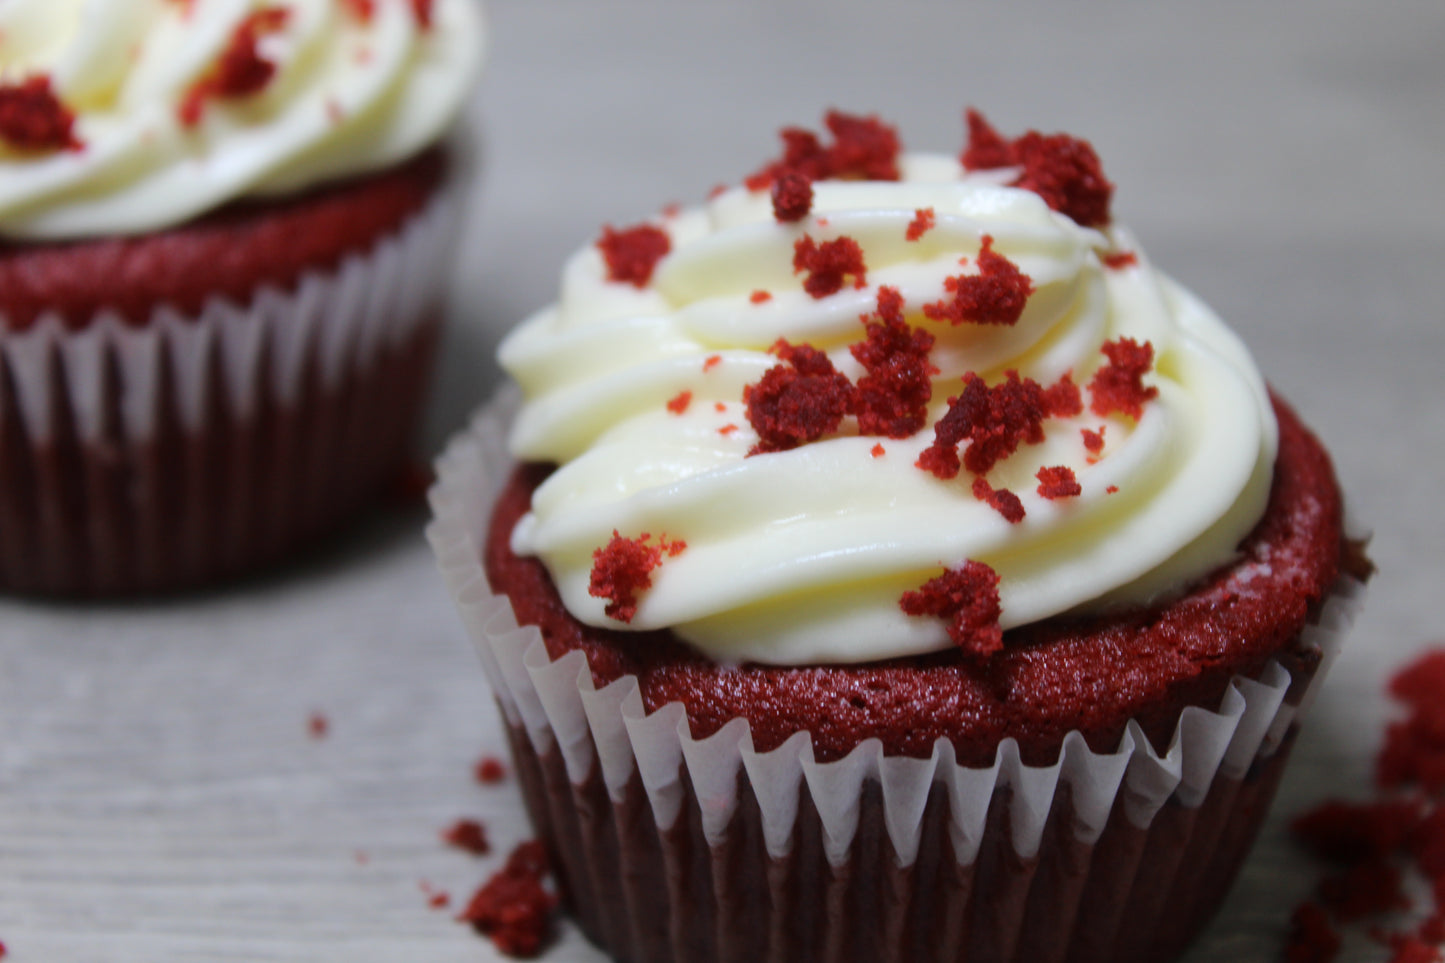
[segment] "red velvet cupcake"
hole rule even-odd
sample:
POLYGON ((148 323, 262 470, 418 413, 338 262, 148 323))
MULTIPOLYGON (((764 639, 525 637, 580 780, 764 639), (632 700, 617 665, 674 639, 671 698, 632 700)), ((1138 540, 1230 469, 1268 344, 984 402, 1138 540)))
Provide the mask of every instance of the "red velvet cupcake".
POLYGON ((620 960, 1166 960, 1175 957, 1221 901, 1267 809, 1304 707, 1356 604, 1363 565, 1343 534, 1342 500, 1327 454, 1289 408, 1269 394, 1243 346, 1203 304, 1154 269, 1108 213, 1112 189, 1088 143, 1063 135, 1004 138, 974 113, 960 158, 901 154, 894 131, 874 119, 829 114, 830 138, 791 128, 782 157, 704 207, 603 234, 568 265, 561 302, 523 323, 500 349, 526 400, 488 408, 442 460, 431 536, 447 580, 482 653, 510 731, 527 805, 582 929, 620 960))
POLYGON ((23 48, 30 33, 3 31, 6 62, 25 64, 0 94, 0 589, 47 594, 96 595, 162 591, 204 584, 279 560, 358 513, 405 465, 436 342, 463 157, 444 141, 480 61, 481 25, 470 1, 274 4, 240 13, 200 0, 162 5, 142 16, 122 2, 91 12, 107 24, 83 23, 62 3, 36 14, 56 27, 40 54, 23 48))

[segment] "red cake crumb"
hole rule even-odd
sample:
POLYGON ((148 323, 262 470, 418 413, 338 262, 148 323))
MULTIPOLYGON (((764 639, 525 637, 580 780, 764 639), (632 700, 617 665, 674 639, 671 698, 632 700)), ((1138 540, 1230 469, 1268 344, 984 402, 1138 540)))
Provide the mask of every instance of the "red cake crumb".
POLYGON ((650 534, 645 532, 635 539, 624 538, 615 529, 609 544, 594 551, 589 588, 589 595, 610 600, 605 609, 606 616, 629 623, 636 614, 637 594, 651 587, 651 571, 661 564, 664 551, 673 558, 686 548, 686 542, 669 540, 660 535, 657 544, 649 546, 650 534))
POLYGON ((433 24, 433 14, 434 0, 411 0, 413 11, 418 22, 423 29, 430 29, 433 24))
POLYGON ((728 436, 739 430, 739 426, 734 423, 728 423, 718 429, 719 435, 728 436))
POLYGON ((346 0, 344 5, 350 14, 363 23, 370 23, 374 17, 375 9, 375 0, 346 0))
POLYGON ((319 712, 313 712, 308 717, 307 724, 308 734, 314 739, 321 739, 326 737, 329 732, 330 723, 327 716, 319 712))
POLYGON ((745 179, 748 189, 758 190, 767 186, 785 172, 800 173, 812 181, 833 178, 875 180, 898 180, 897 160, 900 144, 896 131, 876 118, 845 114, 836 110, 830 110, 824 120, 835 142, 826 148, 816 135, 804 128, 786 127, 779 133, 785 145, 783 156, 745 179))
POLYGON ((705 359, 702 368, 703 372, 706 373, 721 363, 723 359, 720 355, 714 354, 705 359))
POLYGON ((972 171, 998 168, 1010 166, 1017 162, 1011 144, 999 134, 980 112, 969 107, 965 113, 968 136, 967 144, 960 157, 960 161, 966 170, 972 171))
POLYGON ((809 235, 805 234, 794 243, 793 273, 808 272, 803 287, 814 299, 821 299, 842 289, 846 276, 854 277, 854 286, 860 288, 866 286, 866 267, 861 246, 852 238, 845 236, 819 244, 809 235))
POLYGON ((1001 137, 980 113, 971 109, 966 114, 970 140, 960 159, 966 169, 975 170, 1014 166, 1023 167, 1021 175, 1012 185, 1038 193, 1051 208, 1069 217, 1082 226, 1095 227, 1107 225, 1110 220, 1109 206, 1114 186, 1103 176, 1101 163, 1089 142, 1063 134, 1046 135, 1033 130, 1010 142, 1001 137))
POLYGON ((667 409, 672 413, 676 415, 680 415, 684 413, 689 406, 692 399, 692 391, 684 390, 669 400, 666 404, 667 409))
POLYGON ((772 191, 772 205, 775 218, 778 222, 788 223, 800 221, 807 216, 811 209, 813 201, 812 180, 805 174, 791 170, 782 172, 773 180, 772 191))
POLYGON ((481 758, 476 762, 473 768, 474 777, 478 783, 485 785, 493 785, 502 782, 507 777, 507 765, 497 757, 488 755, 481 758))
POLYGON ((1021 501, 1015 493, 1008 489, 995 489, 983 476, 973 478, 972 493, 975 498, 988 504, 1011 524, 1019 524, 1027 515, 1021 501))
POLYGON ((1110 362, 1097 370, 1089 385, 1091 400, 1090 411, 1102 417, 1117 410, 1136 419, 1142 415, 1143 405, 1158 395, 1158 387, 1142 385, 1142 376, 1152 369, 1154 351, 1151 343, 1146 340, 1141 344, 1127 337, 1104 343, 1100 349, 1110 362))
POLYGON ((727 409, 726 403, 720 402, 714 402, 714 410, 719 413, 724 413, 727 409))
POLYGON ((1081 433, 1086 450, 1095 454, 1101 452, 1104 446, 1104 440, 1105 426, 1100 426, 1100 428, 1096 431, 1085 428, 1081 429, 1081 433))
POLYGON ((430 908, 437 909, 447 908, 450 904, 450 896, 447 892, 435 889, 429 881, 423 879, 418 881, 418 887, 427 898, 427 903, 430 908))
POLYGON ((1040 495, 1050 500, 1078 496, 1083 491, 1072 469, 1066 466, 1040 467, 1036 475, 1040 483, 1037 490, 1040 495))
POLYGON ((1394 952, 1390 959, 1389 963, 1438 963, 1441 959, 1439 950, 1418 939, 1410 937, 1405 937, 1392 944, 1394 952))
POLYGON ((765 290, 759 289, 753 291, 750 295, 749 299, 752 304, 762 304, 772 300, 772 294, 765 290))
POLYGON ((1120 490, 1117 485, 1111 485, 1107 486, 1105 490, 1107 494, 1112 494, 1116 493, 1120 490))
POLYGON ((1124 251, 1120 252, 1114 252, 1104 255, 1101 260, 1105 267, 1115 270, 1119 270, 1129 266, 1136 265, 1138 261, 1137 254, 1131 251, 1124 251))
POLYGON ((1388 858, 1401 850, 1423 816, 1423 801, 1413 798, 1402 800, 1386 800, 1370 803, 1352 803, 1340 801, 1328 801, 1293 820, 1290 828, 1295 837, 1321 858, 1345 862, 1358 862, 1388 858))
POLYGON ((24 151, 80 150, 84 146, 75 136, 73 130, 75 115, 52 90, 50 75, 38 74, 18 83, 0 84, 0 140, 13 149, 24 151))
POLYGON ((906 234, 906 240, 911 242, 918 241, 924 234, 935 226, 936 218, 935 211, 932 207, 916 209, 914 218, 907 227, 906 234))
POLYGON ((1329 963, 1338 953, 1342 942, 1324 909, 1313 903, 1304 903, 1297 907, 1291 917, 1290 931, 1283 958, 1288 963, 1329 963))
POLYGON ((850 353, 868 372, 857 381, 855 402, 860 434, 904 438, 922 429, 927 421, 927 406, 932 394, 931 376, 939 371, 928 359, 935 340, 930 333, 907 325, 903 318, 902 296, 896 288, 881 286, 877 297, 878 309, 876 322, 864 318, 866 333, 865 341, 850 345, 850 353))
POLYGON ((271 6, 255 11, 237 25, 226 47, 213 66, 188 89, 178 109, 178 116, 184 126, 193 126, 200 121, 207 101, 211 99, 236 99, 256 95, 268 85, 276 72, 276 64, 260 54, 258 48, 259 38, 283 30, 291 18, 289 9, 283 6, 271 6))
POLYGON ((551 914, 557 899, 542 886, 542 878, 546 872, 546 857, 539 842, 522 843, 511 855, 503 869, 492 876, 473 896, 456 920, 472 925, 478 932, 489 936, 499 951, 514 957, 534 957, 543 950, 549 935, 551 914))
POLYGON ((905 592, 900 599, 900 607, 907 615, 939 617, 948 620, 947 630, 950 638, 966 653, 983 661, 1003 648, 1002 633, 998 622, 1001 611, 997 588, 999 580, 997 573, 986 564, 968 559, 960 569, 949 569, 916 590, 905 592))
POLYGON ((459 819, 440 833, 443 842, 473 855, 479 856, 488 854, 491 850, 485 827, 479 821, 472 819, 459 819))
POLYGON ((817 439, 836 430, 845 415, 855 410, 855 390, 847 378, 837 371, 824 353, 806 344, 793 346, 781 338, 770 350, 784 361, 768 370, 757 383, 746 386, 743 393, 748 419, 761 440, 747 453, 751 455, 787 450, 817 439))
POLYGON ((1318 892, 1320 902, 1331 911, 1337 920, 1347 922, 1396 910, 1410 909, 1410 902, 1403 892, 1401 872, 1398 867, 1383 861, 1371 861, 1352 865, 1342 873, 1330 876, 1321 882, 1318 892))
POLYGON ((638 288, 644 288, 649 282, 657 262, 670 251, 670 238, 666 232, 652 224, 638 224, 620 231, 615 230, 610 226, 604 226, 603 233, 596 243, 606 263, 609 281, 630 283, 638 288))
POLYGON ((977 374, 970 372, 964 376, 965 390, 960 396, 948 398, 948 411, 935 425, 935 441, 921 453, 917 465, 941 479, 955 478, 960 468, 957 446, 966 439, 970 441, 961 463, 976 475, 984 475, 999 461, 1010 455, 1023 443, 1035 444, 1043 440, 1042 420, 1048 413, 1043 389, 1031 379, 1020 379, 1016 370, 1008 370, 1005 381, 989 388, 977 374))
POLYGON ((1073 382, 1071 373, 1066 372, 1055 384, 1044 390, 1043 404, 1048 417, 1070 417, 1082 413, 1083 409, 1082 395, 1077 385, 1073 382))
POLYGON ((1414 828, 1406 844, 1407 849, 1425 874, 1433 878, 1445 877, 1445 808, 1438 808, 1423 818, 1414 828))
POLYGON ((882 457, 886 454, 886 450, 882 444, 878 443, 873 446, 870 450, 871 457, 876 458, 882 457))
POLYGON ((1017 323, 1033 290, 1031 278, 1021 272, 1013 262, 992 250, 993 236, 984 234, 977 259, 978 274, 952 276, 945 278, 945 290, 954 295, 952 302, 942 300, 923 306, 923 313, 930 319, 940 321, 946 320, 955 325, 965 322, 980 324, 1012 326, 1017 323))

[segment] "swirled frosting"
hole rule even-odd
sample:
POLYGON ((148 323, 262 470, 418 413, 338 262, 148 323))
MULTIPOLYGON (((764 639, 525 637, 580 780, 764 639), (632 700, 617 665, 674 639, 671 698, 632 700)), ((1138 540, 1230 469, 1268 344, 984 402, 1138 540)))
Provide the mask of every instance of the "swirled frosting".
POLYGON ((437 141, 458 112, 480 60, 483 35, 477 0, 274 0, 6 0, 0 4, 0 81, 17 86, 41 77, 73 121, 71 149, 27 150, 0 141, 0 236, 37 240, 138 233, 175 225, 237 198, 285 194, 338 178, 386 167, 437 141), (207 86, 230 57, 238 89, 206 98, 207 86))
POLYGON ((560 301, 526 321, 504 341, 499 356, 526 396, 510 440, 516 458, 558 463, 513 534, 514 551, 543 559, 571 613, 589 625, 634 629, 670 628, 718 661, 793 664, 860 662, 947 648, 952 644, 941 620, 904 614, 899 596, 969 559, 996 570, 1004 629, 1083 608, 1148 602, 1228 561, 1263 511, 1271 481, 1277 431, 1264 384, 1244 346, 1203 303, 1153 268, 1125 229, 1082 227, 997 171, 968 172, 947 156, 905 155, 899 182, 819 180, 809 216, 794 224, 775 220, 767 191, 735 188, 700 207, 657 219, 671 245, 644 286, 612 281, 597 246, 582 249, 565 267, 560 301), (758 441, 742 397, 779 359, 767 350, 780 338, 824 350, 838 370, 856 381, 863 371, 850 352, 884 284, 902 293, 908 323, 932 333, 933 392, 926 428, 901 440, 859 435, 851 417, 824 437, 788 450, 748 455, 758 441), (1090 411, 1046 420, 1043 442, 1023 445, 987 472, 989 484, 1016 492, 1027 514, 1015 525, 971 492, 968 472, 946 481, 916 465, 967 371, 994 385, 1010 370, 1049 386, 1068 373, 1083 386, 1106 361, 1100 347, 1123 336, 1152 345, 1155 363, 1143 381, 1158 392, 1138 416, 1090 411), (1033 290, 1016 325, 950 324, 925 318, 920 308, 945 296, 945 280, 976 261, 985 238, 1032 280, 1033 290), (604 600, 588 593, 593 554, 615 531, 632 538, 644 532, 686 542, 686 549, 657 567, 626 626, 606 616, 604 600), (865 254, 867 283, 815 299, 793 268, 794 245, 805 233, 817 240, 852 237, 865 254), (1081 491, 1071 498, 1044 498, 1035 475, 1045 465, 1070 467, 1081 491), (936 223, 914 242, 905 235, 918 210, 932 207, 936 223), (1103 429, 1104 446, 1091 452, 1083 432, 1103 429))

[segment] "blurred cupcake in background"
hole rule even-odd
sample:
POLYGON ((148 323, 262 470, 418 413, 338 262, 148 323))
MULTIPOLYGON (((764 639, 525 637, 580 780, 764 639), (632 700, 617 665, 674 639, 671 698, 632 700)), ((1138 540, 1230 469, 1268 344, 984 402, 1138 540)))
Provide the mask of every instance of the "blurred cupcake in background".
POLYGON ((468 171, 453 130, 483 57, 484 29, 476 0, 299 0, 241 3, 218 0, 9 0, 0 7, 0 590, 50 594, 99 595, 172 590, 242 573, 280 559, 358 513, 405 465, 437 340, 457 209, 455 190, 468 171))

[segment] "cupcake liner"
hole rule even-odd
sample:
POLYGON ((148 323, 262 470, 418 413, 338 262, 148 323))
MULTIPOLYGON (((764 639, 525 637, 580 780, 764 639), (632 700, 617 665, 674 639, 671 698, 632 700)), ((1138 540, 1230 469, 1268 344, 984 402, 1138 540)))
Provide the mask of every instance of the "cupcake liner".
POLYGON ((940 738, 928 759, 889 757, 872 738, 838 761, 816 762, 808 732, 797 732, 770 753, 754 750, 747 720, 733 719, 708 738, 693 739, 681 703, 644 712, 635 677, 626 676, 598 689, 580 651, 551 660, 536 628, 517 625, 507 600, 491 594, 479 559, 491 504, 509 469, 504 432, 517 398, 510 392, 483 409, 439 461, 429 538, 465 625, 477 646, 512 736, 538 832, 552 839, 565 889, 586 931, 621 959, 965 959, 1021 959, 1167 959, 1208 917, 1247 850, 1271 797, 1298 719, 1364 597, 1360 583, 1344 580, 1300 641, 1311 657, 1268 664, 1255 678, 1235 677, 1217 708, 1186 707, 1166 751, 1158 752, 1133 721, 1113 752, 1094 752, 1078 732, 1069 733, 1053 766, 1025 765, 1012 738, 1002 741, 990 767, 959 766, 951 743, 940 738), (792 933, 798 926, 812 934, 801 942, 792 933))
POLYGON ((331 525, 364 502, 399 466, 423 395, 441 317, 440 296, 456 225, 458 179, 454 178, 400 228, 329 270, 310 270, 290 289, 262 286, 244 306, 216 296, 192 316, 163 304, 137 325, 106 309, 77 331, 49 312, 24 331, 0 330, 0 586, 44 593, 85 594, 177 588, 252 567, 331 525))

